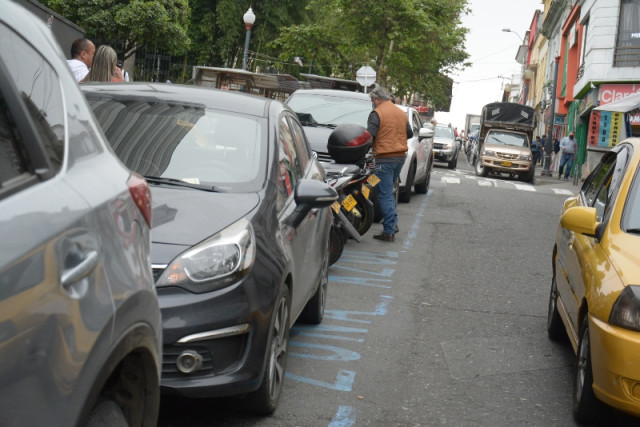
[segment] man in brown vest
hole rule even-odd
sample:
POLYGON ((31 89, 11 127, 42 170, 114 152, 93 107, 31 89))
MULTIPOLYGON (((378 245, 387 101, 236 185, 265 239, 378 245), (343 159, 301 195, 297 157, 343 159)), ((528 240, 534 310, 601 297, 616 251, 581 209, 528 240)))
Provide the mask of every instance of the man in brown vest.
POLYGON ((376 239, 388 242, 394 242, 394 234, 398 231, 396 206, 393 191, 394 183, 399 179, 399 175, 405 161, 408 148, 407 139, 413 137, 413 132, 408 122, 407 114, 391 102, 392 98, 388 91, 376 84, 375 88, 369 93, 374 109, 369 115, 367 129, 374 138, 373 147, 376 163, 376 174, 380 180, 376 188, 383 218, 382 223, 384 227, 382 233, 372 236, 376 239))

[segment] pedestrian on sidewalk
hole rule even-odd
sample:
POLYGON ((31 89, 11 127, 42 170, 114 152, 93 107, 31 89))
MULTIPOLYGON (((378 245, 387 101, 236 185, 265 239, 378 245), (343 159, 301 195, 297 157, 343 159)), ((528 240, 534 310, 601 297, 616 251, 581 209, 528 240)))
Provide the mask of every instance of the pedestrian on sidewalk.
POLYGON ((532 158, 532 163, 534 166, 538 163, 538 159, 540 158, 541 147, 540 136, 536 136, 531 145, 531 149, 533 160, 532 158))
POLYGON ((376 84, 374 89, 370 93, 370 98, 374 108, 368 117, 367 129, 374 138, 372 148, 376 164, 376 174, 380 181, 377 186, 378 198, 383 218, 383 230, 380 234, 374 235, 374 239, 390 242, 394 242, 394 235, 398 231, 396 206, 393 191, 394 184, 399 177, 400 172, 405 161, 408 149, 407 139, 413 138, 413 132, 406 113, 392 103, 391 96, 388 91, 376 84))
POLYGON ((556 137, 553 142, 552 158, 551 162, 552 166, 552 170, 556 171, 557 167, 558 154, 560 150, 560 143, 556 137))
POLYGON ((113 48, 107 45, 102 45, 96 50, 94 61, 94 65, 82 82, 123 82, 124 80, 122 76, 121 69, 117 67, 117 55, 113 48))
POLYGON ((95 52, 95 45, 88 38, 78 38, 72 44, 70 53, 72 59, 66 60, 76 81, 79 82, 89 73, 89 69, 91 68, 95 52))
POLYGON ((562 153, 562 156, 558 172, 558 179, 562 178, 563 169, 564 167, 564 180, 567 181, 572 168, 576 152, 577 152, 577 142, 574 137, 576 136, 572 130, 568 137, 564 137, 560 143, 560 149, 562 153))

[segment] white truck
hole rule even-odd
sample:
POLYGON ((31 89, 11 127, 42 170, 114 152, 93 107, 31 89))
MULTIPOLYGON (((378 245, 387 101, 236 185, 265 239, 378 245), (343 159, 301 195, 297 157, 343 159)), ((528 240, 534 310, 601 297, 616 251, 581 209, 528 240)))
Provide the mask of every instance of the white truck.
POLYGON ((466 114, 464 131, 465 133, 465 139, 467 139, 472 133, 480 128, 480 119, 482 117, 478 114, 466 114))

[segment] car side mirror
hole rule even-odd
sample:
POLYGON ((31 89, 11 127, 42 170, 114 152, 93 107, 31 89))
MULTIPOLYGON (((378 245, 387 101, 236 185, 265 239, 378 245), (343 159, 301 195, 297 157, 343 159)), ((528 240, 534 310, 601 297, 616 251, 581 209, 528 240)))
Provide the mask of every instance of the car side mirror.
POLYGON ((599 223, 597 220, 597 212, 595 208, 582 206, 574 206, 566 210, 561 217, 560 222, 563 227, 576 233, 592 237, 597 237, 597 230, 599 223))
POLYGON ((433 137, 434 133, 434 131, 435 130, 424 127, 420 129, 418 133, 419 139, 429 138, 433 137))
POLYGON ((297 205, 295 210, 290 216, 285 219, 285 223, 295 228, 299 225, 309 212, 312 209, 328 207, 334 202, 338 200, 338 194, 333 188, 324 182, 310 179, 303 179, 298 182, 294 191, 294 199, 297 205))

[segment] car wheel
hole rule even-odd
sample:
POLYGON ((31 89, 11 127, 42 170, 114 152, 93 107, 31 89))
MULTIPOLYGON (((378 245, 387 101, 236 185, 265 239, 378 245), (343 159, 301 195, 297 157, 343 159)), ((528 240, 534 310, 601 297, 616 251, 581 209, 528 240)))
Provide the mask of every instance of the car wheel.
POLYGON ((412 162, 411 166, 408 172, 406 185, 402 189, 401 187, 400 193, 398 198, 399 202, 405 203, 409 203, 411 198, 411 193, 415 176, 415 172, 416 168, 415 163, 412 162))
POLYGON ((489 168, 483 166, 482 161, 478 158, 476 161, 475 167, 475 171, 476 175, 481 177, 485 177, 487 176, 489 172, 489 168))
POLYGON ((313 324, 319 324, 322 322, 324 313, 328 284, 328 277, 329 257, 328 250, 325 250, 325 255, 323 256, 323 260, 320 272, 320 277, 317 289, 312 298, 306 304, 299 318, 302 323, 313 324))
POLYGON ((287 287, 283 285, 276 301, 270 333, 270 340, 268 344, 266 367, 260 388, 246 397, 245 402, 245 410, 258 415, 270 415, 276 410, 282 390, 285 374, 290 326, 290 322, 289 318, 290 312, 289 302, 290 300, 289 291, 287 287))
POLYGON ((602 404, 595 396, 593 390, 593 379, 591 359, 588 314, 584 314, 581 324, 581 331, 578 345, 576 362, 573 392, 573 414, 575 420, 581 423, 593 423, 602 409, 602 404))
POLYGON ((84 425, 84 427, 105 427, 109 426, 118 427, 128 427, 129 424, 122 410, 118 404, 112 400, 104 398, 101 398, 97 403, 88 416, 84 425))
POLYGON ((428 191, 430 183, 431 173, 431 169, 430 165, 429 165, 423 182, 419 184, 415 184, 414 188, 416 193, 419 194, 426 194, 428 191))
POLYGON ((457 165, 458 154, 456 153, 455 157, 451 160, 448 163, 448 168, 451 169, 455 169, 457 165))
POLYGON ((554 274, 552 281, 548 307, 547 330, 549 338, 554 341, 559 341, 566 336, 565 328, 557 308, 557 301, 558 295, 556 278, 554 274))

